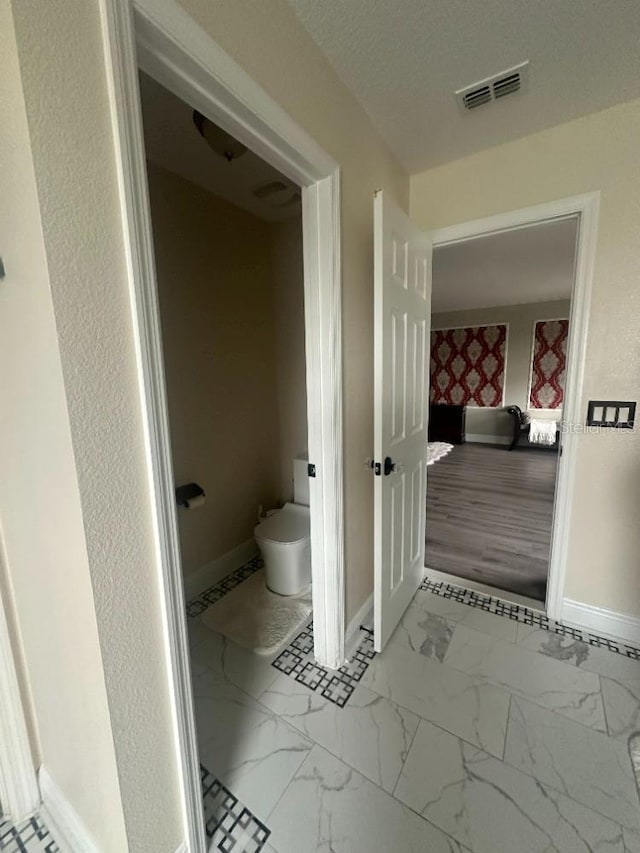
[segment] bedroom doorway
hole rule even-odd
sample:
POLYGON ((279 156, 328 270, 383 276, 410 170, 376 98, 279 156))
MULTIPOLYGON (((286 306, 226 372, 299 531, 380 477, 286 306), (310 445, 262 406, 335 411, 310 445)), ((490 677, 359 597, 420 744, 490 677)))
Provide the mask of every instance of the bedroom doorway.
POLYGON ((430 414, 425 565, 432 577, 512 600, 560 617, 566 551, 560 537, 570 504, 573 425, 579 418, 577 393, 584 350, 585 315, 589 281, 587 260, 595 222, 596 199, 588 196, 433 232, 434 242, 430 386, 430 414))

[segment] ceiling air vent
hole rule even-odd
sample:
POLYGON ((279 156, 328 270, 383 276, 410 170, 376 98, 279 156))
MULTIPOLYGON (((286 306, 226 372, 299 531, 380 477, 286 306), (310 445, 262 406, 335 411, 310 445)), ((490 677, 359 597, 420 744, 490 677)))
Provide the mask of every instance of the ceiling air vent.
POLYGON ((528 83, 528 70, 529 60, 518 65, 456 91, 455 96, 464 111, 469 111, 512 94, 525 91, 528 83))

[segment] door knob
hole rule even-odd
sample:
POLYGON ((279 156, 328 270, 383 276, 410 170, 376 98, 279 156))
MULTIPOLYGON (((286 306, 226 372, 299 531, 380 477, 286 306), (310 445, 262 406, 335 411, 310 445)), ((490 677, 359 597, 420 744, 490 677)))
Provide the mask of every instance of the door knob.
POLYGON ((396 466, 391 457, 387 456, 384 460, 384 475, 387 476, 395 470, 396 466))

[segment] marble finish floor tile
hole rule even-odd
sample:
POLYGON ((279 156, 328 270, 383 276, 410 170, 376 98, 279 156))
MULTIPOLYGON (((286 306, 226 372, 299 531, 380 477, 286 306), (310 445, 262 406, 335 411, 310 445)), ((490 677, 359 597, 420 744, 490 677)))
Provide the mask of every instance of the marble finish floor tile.
POLYGON ((459 624, 454 633, 445 658, 446 664, 504 689, 599 731, 607 731, 598 675, 562 663, 518 645, 493 638, 459 624))
POLYGON ((320 747, 315 745, 272 813, 269 823, 272 833, 269 841, 281 853, 470 853, 453 839, 320 747))
POLYGON ((400 622, 390 638, 390 642, 394 642, 426 657, 433 658, 441 662, 443 661, 454 631, 455 623, 448 621, 445 617, 430 612, 421 608, 418 603, 412 602, 407 609, 400 622))
POLYGON ((233 684, 221 673, 195 664, 192 671, 196 722, 201 763, 231 791, 260 821, 265 821, 311 748, 311 742, 296 729, 290 726, 233 684))
POLYGON ((454 599, 436 595, 420 588, 413 599, 413 603, 424 610, 442 617, 451 623, 462 624, 492 636, 509 641, 515 641, 518 624, 517 620, 491 613, 481 607, 472 607, 454 599))
MULTIPOLYGON (((536 607, 529 606, 525 603, 516 603, 432 578, 428 569, 419 590, 441 598, 463 604, 471 609, 480 611, 502 617, 531 629, 539 629, 583 642, 591 647, 610 652, 623 658, 640 661, 640 648, 623 640, 595 634, 587 630, 564 624, 550 618, 541 610, 536 607)), ((477 630, 484 630, 478 625, 477 630)))
POLYGON ((581 668, 616 680, 640 682, 640 661, 620 653, 616 654, 605 648, 601 648, 558 632, 541 630, 533 626, 518 624, 517 643, 527 648, 567 664, 577 666, 581 668))
POLYGON ((478 678, 472 677, 395 643, 389 643, 385 650, 373 660, 361 682, 367 688, 414 712, 423 718, 431 721, 498 757, 502 757, 503 753, 510 694, 478 678))
POLYGON ((511 706, 505 754, 506 762, 631 830, 640 831, 640 803, 627 746, 603 734, 594 731, 534 704, 514 697, 511 706))
POLYGON ((263 658, 239 646, 229 639, 205 626, 199 619, 190 619, 189 631, 191 646, 191 663, 202 665, 221 673, 230 681, 250 695, 256 698, 268 688, 278 675, 277 671, 271 666, 269 658, 263 658))
POLYGON ((320 745, 387 791, 393 790, 419 721, 418 716, 360 685, 357 686, 347 705, 343 708, 282 674, 261 697, 260 701, 286 722, 300 730, 303 734, 320 745))
POLYGON ((606 853, 625 853, 623 831, 619 825, 566 796, 423 720, 418 730, 396 788, 395 796, 476 853, 606 853))
POLYGON ((624 849, 625 853, 640 853, 640 834, 634 833, 625 828, 623 831, 624 845, 625 843, 624 849))
POLYGON ((633 734, 640 732, 640 679, 633 681, 625 681, 602 677, 601 681, 608 731, 611 737, 616 738, 626 743, 633 734))
MULTIPOLYGON (((599 674, 604 705, 607 730, 611 736, 626 741, 635 732, 640 730, 640 660, 622 652, 616 653, 607 649, 556 631, 543 631, 527 625, 518 625, 517 644, 571 666, 599 674)), ((620 643, 620 648, 626 648, 620 643)))
POLYGON ((197 615, 256 569, 252 562, 190 604, 189 634, 201 760, 215 774, 234 808, 225 812, 227 824, 241 805, 265 832, 239 824, 240 833, 216 826, 220 844, 234 842, 233 853, 244 848, 272 853, 413 853, 640 853, 640 806, 626 746, 630 734, 640 729, 640 662, 637 649, 561 625, 534 611, 464 590, 426 584, 419 590, 384 652, 376 656, 366 645, 353 673, 328 673, 313 662, 310 626, 281 654, 278 666, 241 648, 204 626, 197 615))

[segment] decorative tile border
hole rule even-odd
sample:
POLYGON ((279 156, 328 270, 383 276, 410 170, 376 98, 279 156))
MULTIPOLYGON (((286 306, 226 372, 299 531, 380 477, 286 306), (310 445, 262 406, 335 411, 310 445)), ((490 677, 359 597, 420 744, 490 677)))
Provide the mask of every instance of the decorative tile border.
POLYGON ((549 618, 544 614, 523 606, 506 602, 500 599, 441 581, 432 581, 427 575, 422 583, 420 589, 445 598, 451 599, 463 604, 514 620, 523 624, 530 625, 562 636, 566 636, 594 647, 602 648, 635 660, 640 660, 640 649, 626 643, 592 634, 585 630, 568 626, 549 618))
POLYGON ((201 614, 209 607, 249 577, 258 570, 263 567, 263 561, 261 557, 257 556, 206 590, 188 603, 186 608, 188 616, 193 618, 201 614))
POLYGON ((272 663, 275 668, 291 677, 340 707, 344 707, 375 656, 372 633, 365 629, 365 636, 349 661, 337 670, 326 669, 315 662, 313 655, 313 627, 311 622, 272 663))
POLYGON ((270 830, 256 817, 214 776, 204 766, 200 765, 206 835, 210 842, 209 851, 221 851, 221 853, 260 853, 270 836, 270 830))
MULTIPOLYGON (((344 707, 375 656, 372 632, 363 626, 365 636, 351 659, 338 670, 328 670, 317 664, 313 656, 313 625, 311 622, 272 663, 275 668, 323 696, 340 707, 344 707)), ((634 660, 640 660, 640 649, 623 642, 599 636, 578 628, 564 625, 535 610, 445 582, 431 580, 427 574, 420 586, 421 590, 528 625, 625 656, 634 660)), ((188 603, 187 612, 189 617, 196 617, 263 566, 262 557, 256 557, 188 603)))
MULTIPOLYGON (((311 622, 273 662, 273 666, 339 706, 344 707, 374 656, 372 632, 364 628, 366 635, 350 660, 337 670, 325 669, 316 663, 313 656, 313 626, 311 622)), ((262 567, 264 561, 258 556, 230 574, 189 602, 186 609, 188 617, 195 618, 262 567)))
POLYGON ((0 849, 5 853, 59 853, 60 849, 40 817, 36 815, 17 826, 8 821, 3 821, 0 817, 0 849))

